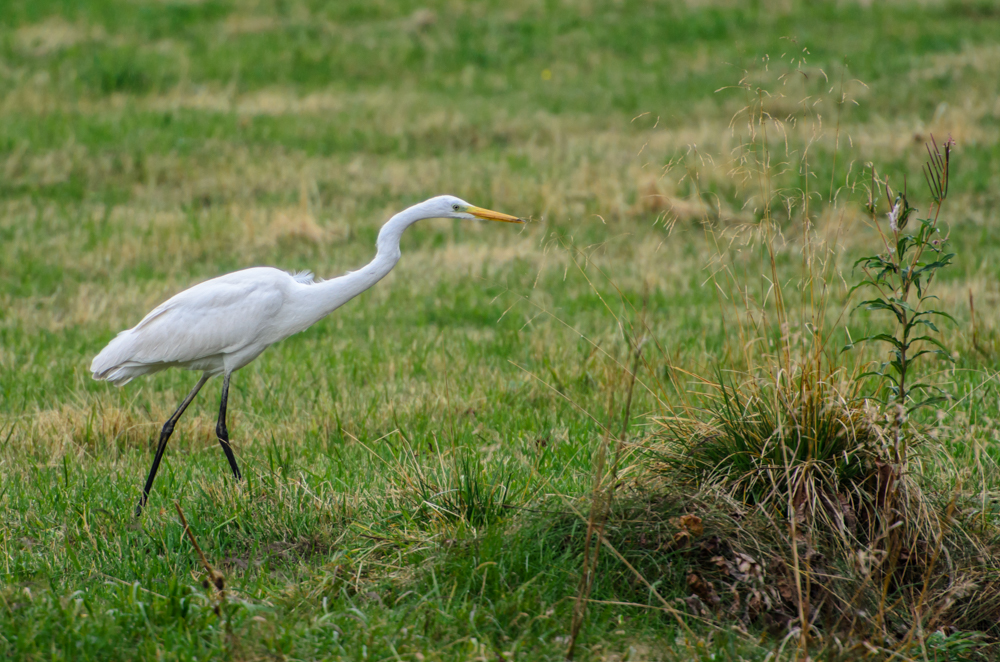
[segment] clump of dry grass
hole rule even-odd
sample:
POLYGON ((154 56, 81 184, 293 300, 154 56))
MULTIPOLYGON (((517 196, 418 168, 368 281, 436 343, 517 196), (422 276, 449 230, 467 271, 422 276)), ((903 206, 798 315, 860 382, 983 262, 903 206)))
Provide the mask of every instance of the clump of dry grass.
MULTIPOLYGON (((993 534, 962 515, 960 501, 969 495, 928 490, 916 474, 894 471, 889 429, 881 423, 876 409, 845 396, 857 384, 849 382, 836 387, 801 373, 787 385, 751 379, 739 384, 719 383, 700 416, 660 418, 660 443, 655 446, 656 468, 669 488, 657 499, 676 502, 677 485, 696 494, 695 505, 674 506, 669 517, 648 511, 675 529, 665 538, 668 549, 681 549, 691 568, 687 583, 695 598, 693 612, 735 618, 747 624, 811 635, 844 635, 878 640, 891 648, 910 644, 939 628, 995 631, 994 625, 983 628, 1000 602, 993 575, 1000 564, 990 542, 993 534), (682 518, 696 516, 713 523, 695 536, 686 533, 682 518)), ((819 647, 831 646, 833 639, 817 636, 819 647)))
POLYGON ((794 492, 798 502, 816 498, 830 500, 832 495, 859 491, 875 477, 885 443, 873 410, 858 399, 859 384, 845 379, 842 373, 820 375, 809 365, 799 365, 795 374, 744 375, 743 382, 727 382, 724 377, 714 384, 701 416, 667 416, 657 419, 664 447, 660 450, 664 472, 675 471, 699 483, 721 481, 737 500, 755 505, 768 507, 777 495, 794 492))
MULTIPOLYGON (((831 530, 830 519, 803 507, 792 518, 746 504, 714 482, 678 491, 672 476, 647 481, 618 504, 606 528, 606 538, 632 566, 657 585, 661 593, 678 595, 672 603, 697 621, 718 626, 734 622, 785 642, 818 659, 838 659, 844 655, 897 655, 904 659, 919 658, 921 648, 948 655, 959 643, 979 649, 997 635, 998 598, 995 557, 983 537, 971 536, 958 508, 948 506, 904 479, 905 505, 897 516, 898 544, 893 549, 887 537, 865 544, 851 534, 862 528, 850 520, 843 530, 831 530), (941 513, 954 516, 951 520, 935 521, 941 513), (796 528, 790 523, 800 515, 796 528)), ((601 568, 602 581, 620 587, 617 600, 648 601, 648 588, 636 580, 631 571, 608 563, 601 568)))

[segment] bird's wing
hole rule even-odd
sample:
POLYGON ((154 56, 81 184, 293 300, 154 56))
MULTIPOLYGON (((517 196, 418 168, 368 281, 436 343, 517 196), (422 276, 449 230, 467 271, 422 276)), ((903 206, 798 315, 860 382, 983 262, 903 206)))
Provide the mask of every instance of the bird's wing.
POLYGON ((268 338, 270 327, 284 301, 283 290, 274 279, 249 277, 238 272, 199 284, 176 295, 153 310, 134 327, 118 335, 94 360, 91 369, 96 375, 125 364, 180 364, 222 354, 232 353, 268 338))

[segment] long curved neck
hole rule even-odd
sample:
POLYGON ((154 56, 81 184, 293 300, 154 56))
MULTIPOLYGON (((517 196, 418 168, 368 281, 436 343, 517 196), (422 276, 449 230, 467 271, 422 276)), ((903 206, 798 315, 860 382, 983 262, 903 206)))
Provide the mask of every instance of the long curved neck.
POLYGON ((359 294, 370 288, 389 273, 399 260, 401 256, 399 245, 402 232, 413 223, 426 217, 417 205, 398 213, 385 223, 381 229, 376 243, 377 251, 375 258, 368 264, 359 270, 310 286, 307 291, 311 303, 315 306, 316 320, 320 319, 359 294))

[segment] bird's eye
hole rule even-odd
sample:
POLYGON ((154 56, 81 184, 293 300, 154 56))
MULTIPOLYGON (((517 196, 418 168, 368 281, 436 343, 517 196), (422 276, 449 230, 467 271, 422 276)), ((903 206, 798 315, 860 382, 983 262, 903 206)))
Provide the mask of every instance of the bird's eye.
POLYGON ((454 211, 458 211, 460 210, 460 206, 457 204, 453 204, 452 207, 454 211))

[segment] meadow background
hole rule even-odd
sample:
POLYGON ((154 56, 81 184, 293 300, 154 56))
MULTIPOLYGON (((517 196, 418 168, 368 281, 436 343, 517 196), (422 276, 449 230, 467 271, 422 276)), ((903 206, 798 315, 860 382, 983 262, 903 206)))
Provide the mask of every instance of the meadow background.
MULTIPOLYGON (((941 307, 958 320, 942 332, 956 363, 928 362, 922 369, 954 397, 948 405, 922 414, 944 453, 920 468, 981 495, 983 517, 996 514, 1000 265, 1000 8, 989 0, 681 2, 609 1, 406 2, 4 1, 0 7, 0 654, 11 659, 562 659, 568 644, 596 463, 610 427, 633 450, 622 464, 622 499, 658 490, 647 452, 657 444, 656 417, 700 387, 696 377, 743 366, 730 275, 766 309, 769 286, 756 237, 764 215, 778 224, 777 262, 790 293, 812 272, 802 253, 811 236, 822 242, 823 306, 834 349, 878 326, 864 311, 850 315, 853 260, 880 247, 865 204, 865 163, 921 192, 925 140, 952 136, 957 142, 946 218, 957 258, 936 284, 941 307), (88 363, 110 338, 173 293, 217 274, 260 264, 333 277, 370 260, 380 223, 406 206, 442 192, 532 220, 524 227, 427 220, 406 231, 401 264, 382 282, 311 329, 272 348, 232 379, 229 428, 246 482, 235 486, 213 433, 219 385, 211 381, 175 431, 142 521, 131 517, 160 427, 197 378, 174 370, 117 389, 89 379, 88 363), (181 505, 206 558, 225 578, 225 596, 202 585, 204 566, 183 531, 174 502, 181 505), (627 371, 640 335, 646 343, 634 388, 627 371), (750 122, 762 110, 781 122, 750 122)), ((613 555, 604 554, 575 654, 582 659, 687 659, 698 654, 762 659, 785 635, 677 620, 613 555)), ((646 545, 641 527, 618 541, 644 559, 646 578, 670 603, 691 593, 674 553, 646 545)), ((848 363, 880 357, 875 347, 853 353, 848 363)), ((805 310, 805 296, 788 298, 790 310, 805 310)))

